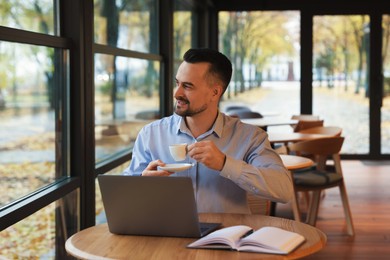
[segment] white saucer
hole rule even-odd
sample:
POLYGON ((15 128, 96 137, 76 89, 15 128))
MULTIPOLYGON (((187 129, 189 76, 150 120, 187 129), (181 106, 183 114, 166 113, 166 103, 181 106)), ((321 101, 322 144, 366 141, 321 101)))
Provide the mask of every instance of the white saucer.
POLYGON ((177 172, 182 171, 188 169, 193 166, 192 164, 188 163, 177 163, 175 164, 167 164, 164 166, 159 166, 160 169, 165 170, 171 172, 177 172))

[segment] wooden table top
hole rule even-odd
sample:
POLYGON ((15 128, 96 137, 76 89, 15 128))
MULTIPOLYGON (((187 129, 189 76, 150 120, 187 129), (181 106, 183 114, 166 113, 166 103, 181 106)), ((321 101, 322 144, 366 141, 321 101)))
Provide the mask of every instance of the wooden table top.
POLYGON ((272 143, 279 143, 298 142, 308 140, 316 139, 320 138, 324 138, 328 137, 327 135, 319 134, 300 133, 298 132, 284 133, 274 132, 276 133, 269 132, 268 134, 268 138, 271 144, 272 143))
POLYGON ((315 163, 310 159, 305 157, 293 155, 280 155, 281 158, 285 167, 289 170, 292 170, 303 169, 311 166, 315 163))
POLYGON ((275 116, 275 117, 252 118, 241 119, 242 122, 247 124, 251 124, 260 127, 265 128, 269 126, 291 125, 297 124, 298 120, 291 119, 280 117, 275 116))
POLYGON ((322 249, 325 245, 327 240, 326 235, 315 227, 302 223, 293 220, 261 215, 229 214, 200 214, 200 220, 204 222, 222 222, 224 227, 235 225, 244 224, 250 226, 255 229, 265 226, 275 226, 301 234, 307 239, 304 243, 294 251, 287 255, 264 254, 232 251, 228 250, 192 249, 185 248, 186 246, 197 239, 191 238, 157 237, 151 236, 140 236, 116 235, 109 232, 107 224, 103 224, 88 228, 77 233, 70 237, 66 242, 65 248, 70 255, 82 259, 187 259, 251 259, 255 258, 260 259, 295 259, 310 255, 322 249))

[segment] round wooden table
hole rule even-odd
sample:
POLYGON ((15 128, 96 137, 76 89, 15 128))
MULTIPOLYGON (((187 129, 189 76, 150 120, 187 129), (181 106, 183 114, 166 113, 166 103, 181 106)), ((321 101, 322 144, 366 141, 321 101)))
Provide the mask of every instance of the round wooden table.
POLYGON ((315 227, 302 223, 293 220, 261 215, 229 214, 200 214, 200 220, 204 222, 221 222, 224 227, 242 224, 250 226, 255 229, 265 226, 275 226, 301 234, 306 238, 306 241, 294 251, 287 255, 279 255, 241 252, 226 250, 198 249, 188 249, 186 246, 197 239, 191 238, 157 237, 151 236, 142 236, 116 235, 109 232, 107 224, 103 224, 88 228, 77 233, 70 237, 66 242, 65 247, 67 252, 74 257, 81 259, 202 259, 259 259, 295 259, 304 257, 315 253, 322 249, 325 245, 327 240, 326 235, 315 227))
POLYGON ((269 126, 274 126, 289 125, 293 125, 297 123, 299 121, 298 120, 287 118, 281 117, 275 116, 277 117, 255 118, 251 118, 241 119, 242 122, 248 124, 254 125, 259 127, 265 130, 266 131, 269 126))

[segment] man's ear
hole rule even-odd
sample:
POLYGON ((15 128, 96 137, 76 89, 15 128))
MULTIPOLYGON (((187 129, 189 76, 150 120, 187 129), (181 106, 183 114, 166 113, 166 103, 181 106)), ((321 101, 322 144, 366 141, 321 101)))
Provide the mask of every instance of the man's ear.
POLYGON ((215 85, 213 91, 213 95, 216 96, 216 95, 221 96, 222 92, 222 88, 223 90, 222 86, 218 85, 215 85))

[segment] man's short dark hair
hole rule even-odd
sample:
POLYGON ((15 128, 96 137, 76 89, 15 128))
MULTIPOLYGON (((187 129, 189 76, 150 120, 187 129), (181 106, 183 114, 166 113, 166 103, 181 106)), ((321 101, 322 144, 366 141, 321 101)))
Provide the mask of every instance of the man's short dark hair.
POLYGON ((183 57, 184 61, 191 63, 195 63, 206 62, 211 64, 209 69, 209 73, 215 75, 222 83, 225 91, 231 79, 232 73, 232 65, 229 59, 225 55, 221 53, 216 50, 207 48, 202 48, 194 49, 195 48, 187 50, 183 57))

